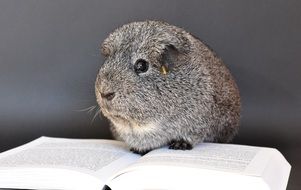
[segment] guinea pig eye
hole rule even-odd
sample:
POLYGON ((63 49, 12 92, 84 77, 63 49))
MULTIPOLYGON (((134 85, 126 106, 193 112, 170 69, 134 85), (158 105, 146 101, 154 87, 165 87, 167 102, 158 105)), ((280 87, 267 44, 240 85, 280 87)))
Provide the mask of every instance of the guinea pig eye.
POLYGON ((142 59, 138 59, 135 63, 134 67, 135 71, 137 74, 146 72, 147 71, 149 67, 149 63, 146 61, 142 59))

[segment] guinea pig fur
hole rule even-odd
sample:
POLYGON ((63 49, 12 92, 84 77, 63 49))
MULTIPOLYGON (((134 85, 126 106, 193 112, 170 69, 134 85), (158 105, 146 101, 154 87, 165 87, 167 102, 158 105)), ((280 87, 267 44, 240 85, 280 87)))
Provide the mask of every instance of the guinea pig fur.
POLYGON ((196 144, 202 142, 228 142, 232 140, 239 128, 240 112, 240 97, 238 88, 232 76, 220 58, 206 45, 200 40, 183 29, 161 21, 144 21, 142 22, 133 22, 122 26, 111 33, 102 43, 101 52, 105 60, 98 73, 95 84, 95 91, 97 100, 103 115, 110 120, 112 133, 116 138, 125 142, 136 153, 143 154, 153 149, 166 145, 170 148, 183 150, 190 149, 196 144))

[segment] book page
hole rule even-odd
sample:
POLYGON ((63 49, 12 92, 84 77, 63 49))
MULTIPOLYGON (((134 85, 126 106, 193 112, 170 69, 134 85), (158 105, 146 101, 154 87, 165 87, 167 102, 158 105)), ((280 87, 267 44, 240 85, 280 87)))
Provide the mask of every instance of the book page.
MULTIPOLYGON (((265 148, 240 145, 209 143, 203 143, 196 146, 191 150, 171 150, 166 147, 154 150, 140 158, 139 160, 124 170, 118 173, 108 184, 112 189, 122 189, 127 183, 132 185, 132 189, 213 189, 229 189, 238 190, 242 189, 249 190, 268 190, 269 188, 262 178, 255 175, 249 175, 248 171, 255 158, 262 153, 265 148)), ((260 156, 260 159, 267 158, 260 156)), ((256 170, 252 168, 253 173, 256 170)))
POLYGON ((182 167, 201 168, 221 171, 241 173, 245 172, 247 168, 251 162, 262 148, 256 147, 247 146, 239 145, 223 144, 207 143, 203 143, 198 145, 191 150, 172 150, 167 148, 167 147, 155 150, 147 154, 138 160, 133 166, 134 167, 149 165, 160 165, 182 167))
POLYGON ((65 168, 80 171, 105 178, 120 169, 134 162, 138 157, 130 152, 124 143, 110 140, 93 140, 71 139, 51 138, 43 137, 26 145, 25 145, 4 153, 0 154, 0 167, 22 167, 57 168, 65 168))

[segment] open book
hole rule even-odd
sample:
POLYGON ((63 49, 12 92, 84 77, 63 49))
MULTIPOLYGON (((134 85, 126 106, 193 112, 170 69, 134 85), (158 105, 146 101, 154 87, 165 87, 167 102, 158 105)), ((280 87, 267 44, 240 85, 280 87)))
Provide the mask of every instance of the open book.
POLYGON ((275 149, 240 145, 208 143, 202 143, 190 150, 171 150, 166 147, 154 150, 143 156, 132 153, 124 143, 112 140, 88 140, 42 137, 24 145, 0 154, 0 188, 45 189, 88 190, 101 190, 106 183, 112 190, 137 189, 203 189, 218 190, 222 189, 241 190, 282 190, 286 189, 291 167, 279 151, 275 149))

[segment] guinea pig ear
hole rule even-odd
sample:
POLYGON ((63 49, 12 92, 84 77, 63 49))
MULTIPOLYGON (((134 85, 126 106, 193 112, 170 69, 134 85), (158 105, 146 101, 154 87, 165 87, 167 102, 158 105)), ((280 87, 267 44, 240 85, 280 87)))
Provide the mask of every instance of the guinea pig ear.
POLYGON ((170 71, 171 71, 174 65, 175 60, 177 56, 179 53, 178 51, 173 45, 169 44, 170 45, 166 45, 162 53, 161 54, 160 59, 161 57, 160 64, 159 68, 161 73, 161 74, 165 75, 170 71))
POLYGON ((177 31, 172 31, 174 32, 170 32, 162 38, 164 39, 159 42, 164 45, 164 49, 163 50, 169 49, 167 48, 171 48, 175 50, 179 53, 184 54, 188 53, 190 50, 190 43, 189 39, 186 38, 184 33, 177 31))
POLYGON ((178 53, 185 54, 189 52, 190 50, 190 41, 186 38, 184 34, 179 32, 174 32, 174 34, 169 36, 169 37, 165 42, 167 48, 170 47, 177 51, 178 53))
POLYGON ((160 62, 161 62, 160 68, 160 72, 165 75, 170 71, 172 70, 177 60, 178 55, 183 54, 187 54, 190 50, 190 44, 188 40, 182 36, 173 36, 164 42, 164 47, 162 52, 161 53, 161 58, 160 62))

